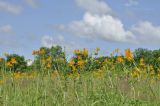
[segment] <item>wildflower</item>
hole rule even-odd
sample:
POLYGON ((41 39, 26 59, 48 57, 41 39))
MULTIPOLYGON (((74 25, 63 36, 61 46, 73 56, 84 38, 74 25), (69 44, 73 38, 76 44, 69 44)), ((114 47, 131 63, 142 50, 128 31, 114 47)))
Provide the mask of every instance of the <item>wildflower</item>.
POLYGON ((80 66, 84 65, 84 61, 82 60, 81 60, 77 62, 77 65, 80 66))
POLYGON ((50 55, 46 60, 47 62, 51 62, 52 61, 52 57, 50 55))
POLYGON ((76 49, 78 50, 74 50, 73 53, 77 55, 80 54, 80 50, 76 49))
POLYGON ((106 58, 103 62, 102 64, 106 64, 109 63, 109 60, 106 58))
POLYGON ((5 59, 2 58, 0 58, 0 62, 1 62, 5 59))
POLYGON ((16 64, 17 62, 15 58, 11 58, 11 62, 10 60, 11 64, 16 64))
POLYGON ((150 75, 153 77, 155 75, 155 71, 153 65, 150 65, 149 67, 150 71, 150 75))
POLYGON ((134 68, 134 69, 131 74, 132 77, 135 78, 139 77, 140 75, 140 70, 138 68, 134 68))
POLYGON ((122 63, 123 62, 123 58, 120 56, 118 56, 117 59, 117 63, 122 63))
POLYGON ((39 53, 39 51, 37 50, 33 50, 32 55, 38 55, 39 53))
POLYGON ((7 62, 7 66, 10 67, 14 66, 13 65, 11 62, 7 62))
POLYGON ((22 76, 20 72, 17 72, 13 74, 15 76, 13 77, 17 79, 22 78, 22 76))
POLYGON ((73 72, 77 71, 76 70, 76 68, 77 67, 73 66, 71 67, 73 72))
POLYGON ((128 50, 125 50, 125 55, 128 61, 131 61, 133 58, 133 54, 130 49, 126 49, 128 50))
POLYGON ((97 59, 93 60, 96 62, 94 63, 100 64, 101 62, 97 59))
POLYGON ((142 58, 141 57, 139 65, 142 66, 146 65, 144 63, 144 59, 142 58))
POLYGON ((46 67, 49 68, 51 68, 51 64, 48 63, 46 67))
POLYGON ((70 60, 68 64, 70 65, 68 66, 72 66, 76 63, 72 60, 71 61, 70 60))
POLYGON ((100 48, 96 48, 96 52, 99 52, 100 50, 100 48))
POLYGON ((88 56, 88 51, 85 47, 83 50, 83 54, 84 56, 88 56))
POLYGON ((39 54, 43 55, 44 53, 45 55, 45 50, 43 49, 42 48, 39 52, 39 54))
POLYGON ((151 65, 149 66, 150 70, 150 71, 154 71, 154 69, 153 65, 151 65))
POLYGON ((78 61, 79 60, 82 60, 82 57, 81 56, 77 56, 78 61))

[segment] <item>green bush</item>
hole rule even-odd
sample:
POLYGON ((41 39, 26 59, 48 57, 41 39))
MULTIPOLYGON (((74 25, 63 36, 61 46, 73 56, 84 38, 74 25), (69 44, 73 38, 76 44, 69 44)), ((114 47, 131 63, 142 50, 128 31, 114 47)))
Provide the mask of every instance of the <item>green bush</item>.
POLYGON ((16 71, 25 71, 27 68, 27 64, 25 60, 24 56, 20 56, 16 54, 11 54, 6 56, 7 70, 16 71), (15 64, 11 64, 10 62, 12 61, 13 58, 15 60, 15 64), (13 66, 9 66, 9 64, 11 65, 13 66))

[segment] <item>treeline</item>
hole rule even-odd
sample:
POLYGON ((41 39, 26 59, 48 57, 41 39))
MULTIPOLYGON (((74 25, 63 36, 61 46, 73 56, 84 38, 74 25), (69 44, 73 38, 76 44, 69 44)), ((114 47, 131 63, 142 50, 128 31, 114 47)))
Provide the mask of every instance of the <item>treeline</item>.
MULTIPOLYGON (((160 49, 158 50, 151 50, 140 48, 132 52, 128 50, 128 54, 122 55, 119 53, 118 55, 119 50, 115 49, 116 55, 112 54, 111 56, 98 56, 98 52, 100 51, 100 48, 97 48, 94 53, 90 54, 88 54, 88 50, 84 48, 83 50, 74 50, 74 54, 72 58, 68 61, 66 58, 66 54, 64 50, 63 50, 61 46, 55 46, 50 48, 44 47, 39 48, 41 49, 35 50, 33 51, 32 55, 34 55, 34 62, 27 66, 27 62, 24 57, 17 54, 5 54, 5 58, 0 58, 0 70, 3 71, 18 71, 22 72, 27 71, 38 71, 47 72, 48 70, 52 71, 54 70, 63 71, 63 73, 70 72, 74 72, 75 70, 79 71, 83 69, 84 70, 89 71, 102 68, 105 64, 109 64, 112 63, 111 67, 112 67, 118 64, 121 69, 121 65, 125 65, 129 67, 134 67, 136 63, 136 65, 152 65, 156 71, 160 68, 160 49), (125 55, 126 55, 130 56, 131 60, 127 59, 125 55), (92 56, 95 55, 97 56, 92 56)), ((129 50, 131 49, 126 49, 129 50)))

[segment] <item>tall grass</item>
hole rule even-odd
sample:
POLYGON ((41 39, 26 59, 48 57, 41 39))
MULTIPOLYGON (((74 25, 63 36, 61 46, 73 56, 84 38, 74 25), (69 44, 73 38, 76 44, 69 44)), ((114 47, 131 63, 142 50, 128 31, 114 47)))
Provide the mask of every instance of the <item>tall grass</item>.
POLYGON ((6 74, 4 79, 0 86, 0 105, 3 106, 152 106, 156 106, 160 105, 160 90, 159 81, 153 80, 157 82, 152 82, 148 79, 142 80, 143 79, 135 80, 123 75, 110 73, 108 70, 104 70, 103 76, 95 76, 95 74, 90 72, 83 73, 78 77, 74 75, 71 75, 67 77, 61 75, 56 73, 53 74, 43 75, 41 73, 37 73, 35 76, 31 77, 28 75, 21 77, 13 77, 13 74, 11 73, 6 74))

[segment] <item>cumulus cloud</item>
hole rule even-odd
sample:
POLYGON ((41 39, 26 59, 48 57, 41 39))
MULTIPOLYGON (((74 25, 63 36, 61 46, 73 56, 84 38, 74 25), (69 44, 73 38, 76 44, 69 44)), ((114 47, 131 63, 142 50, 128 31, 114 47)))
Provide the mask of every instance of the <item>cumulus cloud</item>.
POLYGON ((111 14, 112 9, 103 1, 97 0, 76 0, 78 5, 80 5, 80 7, 85 9, 86 11, 83 17, 83 19, 76 21, 71 22, 69 25, 60 25, 59 28, 61 30, 67 31, 81 37, 86 37, 91 38, 102 39, 107 41, 122 42, 134 42, 135 37, 134 36, 132 33, 132 32, 125 30, 122 22, 117 18, 116 18, 113 16, 111 14))
POLYGON ((94 15, 90 13, 85 13, 85 14, 82 20, 73 22, 67 26, 61 28, 68 29, 66 30, 77 35, 81 37, 98 38, 109 41, 124 42, 132 42, 130 41, 134 39, 134 37, 131 32, 125 30, 121 21, 120 20, 115 18, 110 15, 104 15, 100 16, 98 15, 94 15))
POLYGON ((18 5, 8 2, 4 1, 0 1, 0 11, 4 12, 8 12, 14 14, 20 14, 22 10, 22 7, 18 5))
POLYGON ((38 3, 37 0, 25 0, 28 5, 34 8, 37 8, 38 7, 38 3))
POLYGON ((111 9, 104 1, 100 0, 76 0, 77 5, 86 11, 87 11, 93 14, 103 14, 110 13, 112 10, 111 9))
POLYGON ((153 43, 151 44, 155 43, 159 43, 160 39, 160 26, 156 26, 152 24, 153 23, 146 21, 142 21, 144 22, 139 22, 139 23, 133 26, 132 26, 131 30, 133 34, 134 32, 134 35, 138 35, 136 36, 138 41, 140 42, 149 43, 153 43))
POLYGON ((80 37, 87 37, 93 39, 100 39, 108 41, 115 42, 131 43, 140 44, 145 43, 149 41, 153 44, 154 43, 159 44, 160 38, 160 26, 154 26, 151 22, 145 21, 139 23, 131 26, 130 28, 126 29, 125 30, 124 25, 122 21, 118 18, 113 16, 112 13, 109 12, 113 10, 104 2, 99 0, 94 0, 91 2, 92 0, 77 0, 78 5, 81 5, 79 6, 87 11, 84 14, 82 19, 70 22, 68 25, 58 25, 60 26, 56 27, 62 31, 65 31, 71 33, 72 35, 76 35, 80 37))
POLYGON ((11 25, 4 25, 6 26, 1 26, 0 29, 0 33, 12 33, 13 31, 13 29, 11 25))

